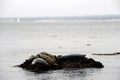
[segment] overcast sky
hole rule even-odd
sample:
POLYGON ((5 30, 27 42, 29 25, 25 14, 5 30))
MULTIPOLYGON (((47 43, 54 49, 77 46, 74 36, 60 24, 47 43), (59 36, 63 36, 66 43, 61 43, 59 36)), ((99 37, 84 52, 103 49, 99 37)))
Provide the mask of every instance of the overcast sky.
POLYGON ((117 15, 115 14, 119 15, 120 13, 120 0, 0 0, 0 17, 40 17, 57 16, 82 16, 99 15, 117 15))

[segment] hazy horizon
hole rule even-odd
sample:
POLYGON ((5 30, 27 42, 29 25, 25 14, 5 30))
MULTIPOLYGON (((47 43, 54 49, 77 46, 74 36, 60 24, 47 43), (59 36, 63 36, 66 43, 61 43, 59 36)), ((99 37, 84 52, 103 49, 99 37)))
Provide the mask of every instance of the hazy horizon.
POLYGON ((65 16, 63 17, 76 16, 90 16, 99 15, 97 16, 102 15, 119 15, 120 13, 120 4, 119 6, 120 1, 118 0, 89 0, 91 1, 85 0, 0 0, 0 17, 61 17, 65 16))
POLYGON ((78 16, 34 16, 30 17, 32 16, 26 17, 0 17, 1 18, 103 18, 104 17, 109 18, 107 17, 115 18, 119 18, 120 16, 120 14, 115 14, 117 15, 92 15, 78 16))

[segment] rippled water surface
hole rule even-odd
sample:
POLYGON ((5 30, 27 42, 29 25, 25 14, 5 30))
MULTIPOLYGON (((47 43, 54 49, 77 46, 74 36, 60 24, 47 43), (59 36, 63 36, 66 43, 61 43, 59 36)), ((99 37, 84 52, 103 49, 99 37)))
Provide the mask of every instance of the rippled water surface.
POLYGON ((39 23, 27 22, 18 22, 20 23, 14 22, 0 22, 0 70, 1 68, 0 75, 0 80, 120 80, 120 76, 119 78, 120 72, 120 55, 108 56, 94 56, 90 54, 95 53, 107 53, 120 52, 120 23, 118 20, 117 22, 113 21, 114 22, 43 22, 39 23), (102 62, 103 63, 105 67, 101 69, 93 68, 72 69, 66 69, 50 71, 42 73, 34 73, 20 68, 12 67, 15 65, 22 63, 29 55, 34 54, 41 52, 41 51, 45 51, 56 55, 63 54, 61 55, 70 54, 85 54, 88 56, 86 57, 91 57, 98 61, 102 62))

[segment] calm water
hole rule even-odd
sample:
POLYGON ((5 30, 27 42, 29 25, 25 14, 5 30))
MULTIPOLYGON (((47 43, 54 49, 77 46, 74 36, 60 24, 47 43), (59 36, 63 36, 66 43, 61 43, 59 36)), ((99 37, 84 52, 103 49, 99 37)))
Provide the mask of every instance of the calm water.
POLYGON ((116 56, 94 56, 90 54, 95 53, 105 53, 120 52, 120 23, 118 20, 117 22, 113 21, 114 22, 43 22, 39 23, 21 22, 17 23, 13 22, 1 22, 0 25, 0 70, 1 68, 0 75, 0 80, 107 80, 120 80, 120 76, 119 78, 120 72, 120 55, 116 56), (12 66, 22 63, 29 55, 34 54, 41 52, 41 51, 45 51, 54 54, 58 55, 61 54, 72 54, 76 53, 81 54, 86 54, 88 58, 89 57, 93 57, 96 60, 101 61, 105 66, 105 68, 101 69, 92 68, 76 69, 65 69, 61 70, 49 71, 44 73, 38 74, 24 70, 20 68, 16 68, 12 66))

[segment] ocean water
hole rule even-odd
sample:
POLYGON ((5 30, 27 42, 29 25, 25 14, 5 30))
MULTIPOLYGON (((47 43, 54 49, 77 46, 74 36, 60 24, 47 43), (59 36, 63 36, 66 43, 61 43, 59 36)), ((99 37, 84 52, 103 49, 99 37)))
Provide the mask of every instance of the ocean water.
POLYGON ((108 56, 96 56, 91 54, 93 53, 107 53, 120 52, 120 21, 96 21, 88 22, 90 21, 86 22, 0 22, 0 80, 107 80, 120 80, 120 55, 108 56), (90 58, 91 57, 98 61, 102 62, 105 67, 101 69, 96 68, 92 68, 72 69, 66 69, 50 71, 42 73, 39 74, 18 68, 14 67, 13 66, 21 63, 32 54, 34 55, 40 52, 45 51, 56 55, 63 54, 61 55, 72 54, 86 54, 86 56, 90 58))

